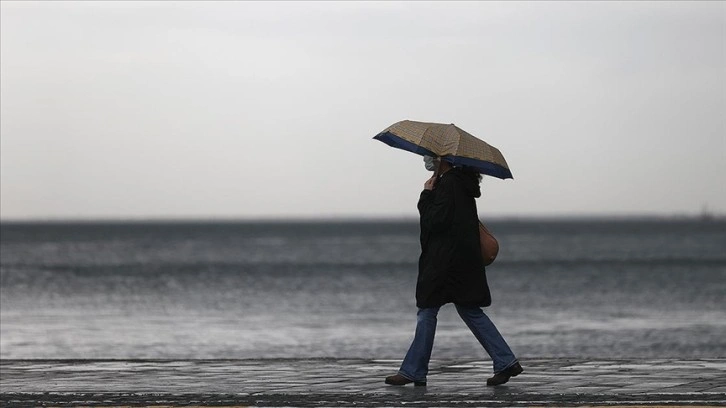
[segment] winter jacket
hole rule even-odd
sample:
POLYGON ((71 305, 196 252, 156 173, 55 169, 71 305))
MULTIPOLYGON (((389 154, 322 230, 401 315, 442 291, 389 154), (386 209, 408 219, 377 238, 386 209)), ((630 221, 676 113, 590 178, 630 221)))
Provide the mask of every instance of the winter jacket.
POLYGON ((419 260, 419 270, 416 288, 416 303, 419 308, 437 307, 450 302, 463 305, 485 307, 492 303, 480 249, 477 211, 475 199, 481 196, 477 175, 465 171, 459 168, 453 168, 440 176, 433 190, 425 190, 421 193, 419 201, 421 254, 419 260))

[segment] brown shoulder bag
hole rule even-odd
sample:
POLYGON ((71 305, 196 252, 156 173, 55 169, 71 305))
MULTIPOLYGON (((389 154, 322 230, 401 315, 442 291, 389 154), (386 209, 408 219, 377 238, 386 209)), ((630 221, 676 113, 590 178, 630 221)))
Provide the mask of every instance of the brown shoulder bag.
POLYGON ((483 260, 485 266, 492 264, 496 258, 499 250, 499 246, 498 242, 495 237, 491 234, 481 221, 479 223, 479 230, 481 250, 483 260))

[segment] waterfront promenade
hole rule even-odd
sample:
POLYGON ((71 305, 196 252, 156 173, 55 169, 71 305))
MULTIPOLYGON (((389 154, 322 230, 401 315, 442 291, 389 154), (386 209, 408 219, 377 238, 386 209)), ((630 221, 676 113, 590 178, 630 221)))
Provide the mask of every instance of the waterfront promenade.
POLYGON ((540 359, 522 359, 524 373, 502 386, 486 387, 485 380, 492 374, 490 361, 453 360, 432 360, 427 387, 394 387, 383 384, 384 377, 396 372, 399 362, 394 360, 326 359, 260 360, 0 360, 0 405, 7 406, 270 406, 315 407, 320 406, 409 406, 419 407, 442 406, 611 406, 624 405, 673 406, 694 405, 726 406, 726 359, 677 360, 673 359, 646 360, 540 359))

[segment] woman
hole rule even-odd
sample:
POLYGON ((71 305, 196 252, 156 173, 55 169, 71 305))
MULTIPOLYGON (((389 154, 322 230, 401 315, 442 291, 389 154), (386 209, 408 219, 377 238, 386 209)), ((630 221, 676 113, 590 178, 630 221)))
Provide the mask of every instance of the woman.
POLYGON ((494 376, 487 380, 487 385, 492 386, 503 384, 524 370, 495 326, 481 309, 492 304, 479 242, 478 219, 475 199, 481 195, 479 184, 481 177, 477 172, 467 168, 453 167, 447 162, 438 158, 425 158, 427 170, 434 170, 434 175, 425 184, 418 203, 421 230, 420 239, 422 251, 419 260, 419 271, 416 289, 417 323, 414 339, 397 374, 386 378, 385 383, 392 385, 404 385, 412 382, 417 386, 425 386, 437 322, 437 313, 442 305, 453 302, 458 313, 493 360, 494 376))

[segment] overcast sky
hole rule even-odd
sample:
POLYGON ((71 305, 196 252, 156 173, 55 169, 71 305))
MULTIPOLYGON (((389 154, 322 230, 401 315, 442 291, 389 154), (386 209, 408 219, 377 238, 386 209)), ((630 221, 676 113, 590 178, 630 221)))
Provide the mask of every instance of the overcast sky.
POLYGON ((513 172, 514 180, 485 179, 478 205, 481 216, 675 215, 726 212, 726 2, 694 2, 369 2, 23 2, 1 1, 0 6, 0 135, 1 218, 5 219, 104 218, 415 217, 418 195, 427 176, 421 157, 372 140, 372 136, 400 119, 453 123, 500 149, 513 172))

